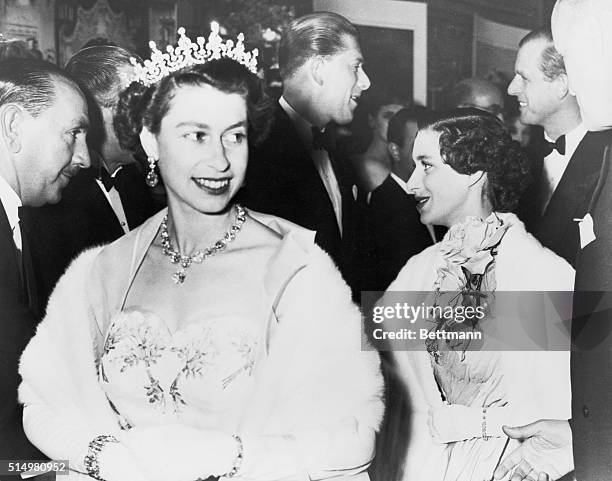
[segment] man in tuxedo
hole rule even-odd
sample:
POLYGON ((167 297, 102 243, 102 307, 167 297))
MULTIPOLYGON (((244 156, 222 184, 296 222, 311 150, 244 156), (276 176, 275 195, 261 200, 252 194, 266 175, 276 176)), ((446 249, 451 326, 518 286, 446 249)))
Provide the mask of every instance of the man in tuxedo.
MULTIPOLYGON (((577 481, 592 481, 609 480, 612 472, 612 344, 612 217, 610 209, 612 202, 612 140, 608 140, 604 155, 599 158, 600 165, 599 178, 579 223, 581 250, 577 257, 572 334, 571 372, 572 392, 572 418, 569 423, 562 421, 540 420, 529 425, 505 430, 512 438, 526 439, 522 446, 505 459, 496 474, 496 479, 501 479, 506 471, 514 466, 519 466, 512 479, 536 479, 539 473, 555 470, 561 475, 571 469, 571 446, 577 481)), ((612 56, 609 49, 612 44, 612 3, 608 0, 557 0, 552 14, 552 29, 555 46, 564 59, 571 89, 576 94, 582 118, 588 129, 612 137, 612 56)))
POLYGON ((90 161, 86 143, 88 116, 86 100, 75 82, 54 65, 34 59, 11 59, 0 62, 0 334, 0 459, 44 459, 43 455, 28 442, 22 428, 22 411, 17 402, 18 372, 19 356, 35 330, 38 321, 36 285, 30 259, 29 242, 34 232, 27 232, 20 221, 21 206, 39 206, 46 203, 57 203, 60 199, 62 190, 80 169, 90 167, 90 161))
POLYGON ((424 107, 415 106, 399 110, 388 122, 387 141, 388 151, 391 161, 391 169, 385 180, 370 194, 367 209, 367 230, 370 246, 369 253, 370 265, 367 269, 367 283, 363 286, 369 290, 384 291, 395 278, 408 259, 436 241, 432 226, 424 226, 420 221, 413 194, 407 190, 407 182, 414 169, 412 158, 412 148, 418 129, 418 125, 428 118, 430 111, 424 107))
POLYGON ((92 167, 79 173, 66 189, 60 203, 30 210, 27 221, 38 234, 32 243, 32 255, 39 293, 40 307, 44 309, 52 289, 73 258, 85 248, 111 242, 138 226, 155 212, 153 202, 145 182, 145 177, 131 153, 120 146, 113 127, 113 115, 121 90, 129 84, 133 69, 129 59, 134 55, 119 46, 92 46, 78 52, 67 62, 66 70, 78 83, 88 99, 91 124, 88 141, 92 163, 92 167))
POLYGON ((283 35, 279 48, 279 65, 284 88, 278 103, 270 135, 254 152, 249 163, 243 195, 245 204, 253 209, 280 216, 316 232, 316 242, 334 259, 346 279, 354 288, 355 252, 354 228, 356 217, 352 178, 349 164, 337 156, 330 124, 346 125, 351 121, 361 93, 370 87, 370 81, 362 67, 363 60, 356 28, 347 19, 332 13, 320 12, 301 17, 293 21, 283 35))
POLYGON ((522 210, 528 210, 526 224, 540 242, 575 266, 580 244, 578 223, 574 219, 584 215, 597 180, 601 164, 601 159, 608 135, 598 132, 587 132, 587 128, 583 122, 575 95, 571 93, 563 59, 555 48, 550 30, 541 28, 530 32, 520 42, 515 67, 515 75, 508 87, 508 93, 517 97, 520 110, 520 121, 524 124, 541 126, 544 130, 544 141, 537 147, 536 159, 544 159, 535 170, 535 181, 522 199, 530 199, 522 210))

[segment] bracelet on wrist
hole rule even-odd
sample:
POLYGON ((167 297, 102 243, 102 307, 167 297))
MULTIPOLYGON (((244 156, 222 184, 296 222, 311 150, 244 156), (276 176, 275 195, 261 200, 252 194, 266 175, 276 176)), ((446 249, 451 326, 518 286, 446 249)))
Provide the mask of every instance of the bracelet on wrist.
POLYGON ((244 448, 242 440, 239 435, 233 433, 232 437, 236 441, 237 447, 237 453, 233 463, 232 467, 228 473, 223 476, 231 478, 237 475, 241 467, 243 458, 243 454, 244 448))
POLYGON ((106 444, 111 443, 118 443, 119 441, 113 435, 101 435, 96 437, 89 443, 88 452, 84 459, 84 465, 88 475, 100 481, 105 481, 100 476, 100 470, 98 456, 106 444))
POLYGON ((487 412, 487 408, 483 406, 482 411, 482 436, 483 440, 487 441, 491 438, 487 434, 487 418, 486 416, 487 412))

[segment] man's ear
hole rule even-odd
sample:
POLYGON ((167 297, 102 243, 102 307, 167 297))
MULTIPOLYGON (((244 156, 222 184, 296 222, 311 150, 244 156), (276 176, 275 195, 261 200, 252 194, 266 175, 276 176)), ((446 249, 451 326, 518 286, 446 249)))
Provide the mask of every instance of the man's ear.
POLYGON ((399 163, 400 161, 400 149, 398 145, 396 143, 392 142, 388 142, 387 147, 388 152, 391 158, 394 163, 399 163))
POLYGON ((148 157, 151 157, 158 161, 159 157, 158 144, 156 136, 146 127, 144 127, 139 135, 140 141, 143 148, 148 157))
POLYGON ((370 130, 374 130, 376 120, 375 116, 370 113, 369 115, 368 113, 368 125, 370 129, 370 130))
POLYGON ((568 94, 572 94, 569 87, 569 82, 567 74, 560 74, 555 80, 556 84, 557 94, 558 98, 561 99, 565 98, 568 94))
POLYGON ((326 63, 324 57, 319 56, 315 56, 308 60, 309 64, 309 71, 312 78, 315 83, 321 86, 324 84, 325 74, 324 76, 324 71, 326 67, 326 63))
POLYGON ((0 109, 0 134, 4 143, 9 151, 13 153, 17 153, 21 150, 24 136, 23 129, 27 113, 22 107, 12 103, 4 104, 0 109))

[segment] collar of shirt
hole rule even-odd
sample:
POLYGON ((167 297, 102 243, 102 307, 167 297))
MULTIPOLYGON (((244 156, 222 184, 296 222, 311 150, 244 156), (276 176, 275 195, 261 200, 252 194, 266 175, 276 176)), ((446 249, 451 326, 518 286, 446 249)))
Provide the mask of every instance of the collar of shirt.
POLYGON ((19 223, 19 215, 18 210, 22 205, 20 198, 4 178, 0 175, 0 199, 1 201, 9 221, 10 226, 13 232, 19 223))
MULTIPOLYGON (((562 157, 569 159, 571 159, 578 145, 586 134, 587 132, 587 126, 582 122, 569 132, 565 134, 566 146, 565 153, 562 157)), ((557 139, 552 139, 544 132, 544 136, 547 141, 554 143, 557 139)), ((560 156, 560 154, 556 151, 552 152, 560 156)))
MULTIPOLYGON (((100 172, 98 177, 96 177, 96 180, 98 184, 105 193, 113 189, 115 189, 116 191, 114 184, 111 184, 111 187, 107 190, 105 186, 104 180, 102 180, 102 175, 104 175, 102 169, 104 169, 104 167, 100 167, 100 172)), ((123 169, 123 165, 120 165, 120 166, 116 168, 114 172, 111 174, 107 174, 110 179, 114 180, 117 174, 123 169)), ((105 169, 104 172, 106 172, 105 169)))
POLYGON ((110 173, 111 178, 114 178, 118 173, 118 172, 122 170, 124 166, 123 165, 119 165, 111 175, 110 173))
POLYGON ((393 180, 409 195, 414 195, 414 194, 410 192, 407 186, 408 183, 399 177, 399 176, 392 172, 390 172, 390 175, 393 180))
POLYGON ((314 151, 313 144, 312 128, 313 126, 296 111, 286 100, 282 95, 279 100, 279 103, 281 107, 290 118, 296 129, 300 138, 309 151, 314 151))
MULTIPOLYGON (((562 178, 569 163, 578 145, 586 134, 587 130, 585 124, 581 123, 565 135, 566 143, 566 150, 563 156, 558 151, 554 150, 544 158, 543 165, 543 175, 542 182, 543 196, 541 208, 544 213, 546 208, 562 178)), ((545 134, 546 141, 553 140, 545 134)))

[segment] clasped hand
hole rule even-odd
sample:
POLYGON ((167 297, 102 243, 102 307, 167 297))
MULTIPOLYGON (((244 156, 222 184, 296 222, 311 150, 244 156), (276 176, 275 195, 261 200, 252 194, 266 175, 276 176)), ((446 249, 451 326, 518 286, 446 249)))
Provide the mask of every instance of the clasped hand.
POLYGON ((540 420, 525 426, 517 427, 503 427, 504 432, 512 439, 518 439, 523 441, 521 445, 506 457, 495 471, 494 476, 495 480, 503 479, 510 471, 515 469, 509 481, 547 481, 551 479, 558 479, 573 470, 572 437, 568 421, 554 420, 540 420))

